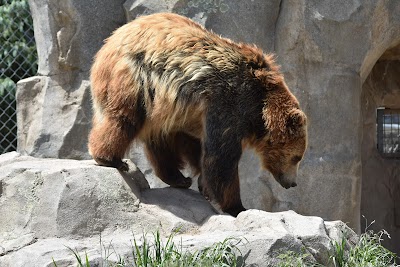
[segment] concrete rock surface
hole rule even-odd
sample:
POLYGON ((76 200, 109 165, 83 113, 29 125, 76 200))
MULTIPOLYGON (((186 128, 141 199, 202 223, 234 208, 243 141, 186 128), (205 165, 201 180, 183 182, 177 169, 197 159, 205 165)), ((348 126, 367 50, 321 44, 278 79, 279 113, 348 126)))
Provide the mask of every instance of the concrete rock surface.
POLYGON ((79 159, 90 159, 87 150, 87 137, 91 126, 92 110, 91 112, 89 73, 93 57, 102 44, 104 39, 108 37, 113 30, 125 23, 125 19, 122 0, 110 1, 87 1, 83 2, 78 0, 64 1, 43 0, 35 1, 29 1, 34 22, 35 36, 39 60, 38 76, 18 82, 17 104, 18 150, 22 153, 38 157, 68 158, 79 159))
POLYGON ((276 256, 287 251, 307 252, 318 262, 327 264, 333 240, 340 240, 345 233, 349 240, 356 237, 353 231, 341 222, 326 222, 320 218, 303 216, 291 211, 272 213, 256 210, 250 210, 240 213, 237 218, 217 214, 210 204, 196 191, 190 190, 167 188, 150 189, 143 175, 129 160, 129 173, 122 173, 115 169, 97 166, 92 160, 84 161, 53 159, 42 159, 25 156, 12 152, 0 156, 0 266, 5 267, 34 267, 53 266, 53 260, 60 266, 76 266, 76 261, 69 248, 88 254, 92 266, 99 266, 105 256, 105 248, 115 253, 108 259, 117 261, 117 255, 124 257, 131 255, 133 237, 139 240, 144 232, 150 233, 159 230, 163 238, 175 230, 179 230, 174 240, 182 245, 184 249, 200 249, 230 237, 236 237, 244 240, 239 246, 247 266, 273 266, 277 261, 276 256))

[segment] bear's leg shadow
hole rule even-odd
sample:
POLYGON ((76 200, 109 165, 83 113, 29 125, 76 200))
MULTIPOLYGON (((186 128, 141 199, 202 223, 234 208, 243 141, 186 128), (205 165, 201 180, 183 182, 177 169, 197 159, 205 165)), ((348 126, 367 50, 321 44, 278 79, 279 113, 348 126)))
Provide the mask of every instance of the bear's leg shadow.
POLYGON ((236 217, 240 212, 245 210, 242 204, 240 193, 239 177, 238 172, 238 163, 240 159, 242 151, 241 144, 241 139, 232 127, 236 124, 233 121, 229 122, 231 116, 223 117, 221 112, 215 112, 207 117, 206 126, 206 137, 203 146, 202 173, 203 195, 217 201, 222 211, 236 217))
POLYGON ((155 141, 147 141, 145 145, 145 150, 148 158, 154 169, 156 175, 164 182, 172 187, 181 188, 189 188, 192 183, 192 178, 186 178, 180 171, 184 166, 184 162, 179 150, 176 146, 176 140, 174 135, 169 137, 159 138, 155 141))
POLYGON ((94 119, 93 127, 90 133, 89 140, 89 149, 90 153, 94 159, 99 165, 117 168, 122 171, 128 171, 128 165, 121 160, 125 154, 138 130, 138 126, 125 120, 120 118, 104 117, 101 121, 94 119))

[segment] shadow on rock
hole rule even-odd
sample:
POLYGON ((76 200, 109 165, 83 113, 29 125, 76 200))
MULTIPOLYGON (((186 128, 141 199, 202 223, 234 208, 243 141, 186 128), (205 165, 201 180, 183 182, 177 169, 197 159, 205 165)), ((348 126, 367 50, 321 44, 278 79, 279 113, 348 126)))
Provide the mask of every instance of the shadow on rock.
POLYGON ((213 207, 199 192, 189 189, 181 189, 169 187, 167 188, 148 189, 141 192, 141 202, 145 204, 156 205, 162 209, 170 212, 176 216, 184 220, 198 224, 202 223, 211 216, 219 213, 213 207))

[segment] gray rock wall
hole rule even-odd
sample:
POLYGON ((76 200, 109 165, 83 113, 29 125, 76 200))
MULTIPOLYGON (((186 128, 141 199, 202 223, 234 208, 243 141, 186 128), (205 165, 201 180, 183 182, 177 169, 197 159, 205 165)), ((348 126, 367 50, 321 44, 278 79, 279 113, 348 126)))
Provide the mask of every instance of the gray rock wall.
POLYGON ((122 5, 124 1, 85 1, 73 0, 63 1, 39 0, 37 1, 29 1, 34 21, 35 36, 39 59, 39 65, 38 76, 18 82, 17 100, 18 151, 32 156, 83 159, 88 159, 87 144, 87 137, 90 128, 92 116, 90 94, 89 72, 93 57, 96 52, 101 46, 104 39, 108 37, 113 30, 126 22, 122 5))
MULTIPOLYGON (((361 176, 362 105, 360 101, 362 84, 378 59, 386 49, 400 42, 400 2, 396 0, 380 1, 371 0, 363 1, 356 0, 337 2, 316 0, 246 1, 155 0, 147 1, 136 0, 122 1, 83 1, 74 0, 66 1, 43 0, 30 2, 34 18, 35 33, 39 54, 39 76, 18 83, 18 125, 19 129, 18 152, 43 157, 88 158, 86 146, 91 114, 88 87, 88 73, 92 56, 111 31, 126 21, 139 15, 165 11, 177 12, 192 18, 221 35, 240 41, 255 43, 266 51, 274 51, 277 55, 288 84, 299 100, 309 119, 309 148, 300 169, 299 186, 294 189, 285 190, 278 185, 269 174, 259 170, 258 161, 252 152, 246 152, 240 164, 242 196, 246 207, 275 211, 293 209, 302 214, 321 216, 325 219, 341 219, 360 231, 361 176)), ((139 149, 132 153, 132 158, 147 176, 151 186, 160 186, 139 149)))

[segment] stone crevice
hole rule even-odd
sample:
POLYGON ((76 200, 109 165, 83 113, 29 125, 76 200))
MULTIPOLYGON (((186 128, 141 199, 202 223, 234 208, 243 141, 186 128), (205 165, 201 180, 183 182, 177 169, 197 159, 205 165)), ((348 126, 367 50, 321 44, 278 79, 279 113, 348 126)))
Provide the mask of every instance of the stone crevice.
MULTIPOLYGON (((5 248, 1 246, 0 247, 2 251, 0 251, 0 257, 12 254, 32 245, 33 244, 35 244, 38 240, 38 239, 34 237, 29 242, 19 246, 16 248, 12 248, 8 250, 5 248)), ((0 262, 1 264, 1 260, 0 258, 0 262)))
POLYGON ((280 0, 278 10, 277 16, 275 21, 274 32, 273 50, 274 51, 276 51, 277 43, 277 37, 278 27, 279 23, 278 23, 282 15, 282 11, 283 3, 284 0, 280 0))

